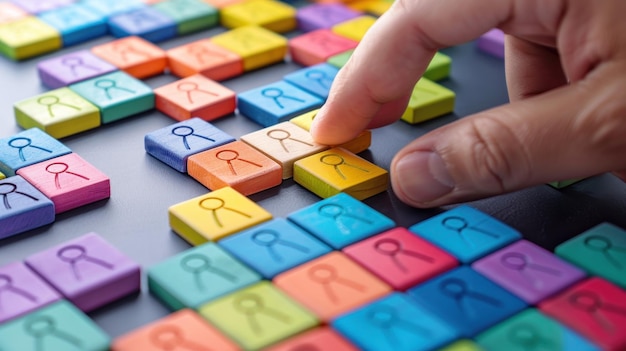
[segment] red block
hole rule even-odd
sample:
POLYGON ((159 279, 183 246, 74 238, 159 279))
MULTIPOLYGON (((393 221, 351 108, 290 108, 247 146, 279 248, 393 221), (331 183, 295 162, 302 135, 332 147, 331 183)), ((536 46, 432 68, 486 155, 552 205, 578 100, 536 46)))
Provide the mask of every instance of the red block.
POLYGON ((297 36, 289 41, 289 52, 292 60, 303 65, 308 66, 326 62, 330 57, 355 48, 359 43, 338 35, 327 29, 320 29, 297 36))

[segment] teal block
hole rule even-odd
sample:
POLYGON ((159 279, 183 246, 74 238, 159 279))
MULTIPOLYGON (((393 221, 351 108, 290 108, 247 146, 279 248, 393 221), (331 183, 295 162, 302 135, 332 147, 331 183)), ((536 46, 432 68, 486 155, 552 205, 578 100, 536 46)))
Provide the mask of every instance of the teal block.
POLYGON ((144 83, 122 71, 118 71, 78 83, 70 85, 69 88, 99 108, 101 112, 102 123, 104 124, 113 122, 139 113, 153 109, 155 105, 155 98, 152 89, 144 83))
POLYGON ((40 129, 35 128, 31 128, 10 137, 0 139, 0 172, 7 176, 14 176, 18 169, 67 154, 71 153, 71 150, 66 146, 40 129))
POLYGON ((5 351, 103 351, 109 350, 110 339, 99 326, 69 302, 62 300, 27 315, 14 320, 0 326, 0 350, 5 351))
POLYGON ((219 19, 218 10, 214 7, 200 0, 166 0, 153 5, 153 8, 163 13, 176 22, 177 26, 178 34, 186 34, 197 31, 214 27, 218 25, 219 19))

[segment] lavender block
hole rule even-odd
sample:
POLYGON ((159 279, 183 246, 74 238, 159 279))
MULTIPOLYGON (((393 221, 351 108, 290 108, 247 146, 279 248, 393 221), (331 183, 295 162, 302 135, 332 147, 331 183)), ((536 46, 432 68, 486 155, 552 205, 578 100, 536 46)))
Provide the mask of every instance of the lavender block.
POLYGON ((47 87, 53 89, 68 86, 68 85, 115 71, 117 68, 86 50, 83 50, 42 61, 38 65, 38 72, 41 82, 47 87))
POLYGON ((488 32, 484 34, 477 40, 477 44, 478 48, 487 53, 500 58, 504 58, 504 34, 501 30, 497 29, 493 29, 488 32))
POLYGON ((95 233, 89 233, 78 238, 30 256, 25 261, 28 266, 34 270, 65 297, 83 311, 88 312, 139 290, 140 286, 140 266, 126 256, 95 233))
POLYGON ((12 0, 11 2, 17 5, 23 9, 31 14, 38 14, 42 12, 51 10, 72 4, 76 0, 48 0, 44 1, 38 0, 12 0))
POLYGON ((299 29, 304 32, 307 32, 319 29, 328 29, 335 25, 362 15, 361 13, 351 9, 344 4, 336 3, 325 3, 321 4, 314 4, 303 7, 297 11, 296 17, 299 29))

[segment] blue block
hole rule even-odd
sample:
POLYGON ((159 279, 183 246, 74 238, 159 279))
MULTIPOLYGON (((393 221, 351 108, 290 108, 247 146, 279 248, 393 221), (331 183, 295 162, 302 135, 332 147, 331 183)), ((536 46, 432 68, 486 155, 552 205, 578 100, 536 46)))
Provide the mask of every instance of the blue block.
POLYGON ((469 263, 511 243, 521 238, 520 233, 514 229, 482 212, 468 206, 460 206, 416 224, 408 229, 438 246, 457 257, 462 263, 469 263))
POLYGON ((410 296, 421 305, 436 315, 450 323, 462 337, 472 337, 503 320, 517 313, 527 306, 523 301, 488 279, 467 266, 462 266, 451 271, 447 272, 432 279, 407 291, 410 296))
POLYGON ((284 219, 274 219, 221 240, 218 244, 237 258, 257 271, 265 278, 270 279, 278 274, 329 252, 331 249, 292 223, 284 219))
POLYGON ((93 12, 105 18, 130 11, 142 8, 147 6, 140 0, 122 0, 124 1, 108 0, 105 1, 101 0, 83 0, 80 2, 93 12))
POLYGON ((61 33, 63 45, 67 47, 106 35, 108 31, 106 19, 102 16, 92 11, 87 7, 81 4, 74 4, 58 8, 40 14, 38 17, 55 28, 61 33))
POLYGON ((362 202, 344 193, 341 193, 289 214, 287 218, 337 250, 353 243, 395 227, 395 222, 362 202))
POLYGON ((173 38, 177 36, 177 24, 170 17, 159 11, 151 7, 142 8, 123 13, 110 17, 108 21, 110 31, 113 36, 117 37, 138 36, 152 42, 158 42, 173 38))
POLYGON ((7 176, 13 176, 18 169, 27 166, 54 158, 60 156, 71 153, 70 149, 40 129, 35 128, 31 128, 10 137, 0 139, 0 171, 7 176))
POLYGON ((334 66, 327 63, 320 64, 301 69, 297 71, 284 76, 284 80, 300 88, 325 100, 327 99, 333 81, 339 70, 334 66))
POLYGON ((271 126, 288 120, 296 116, 314 109, 318 108, 323 104, 323 100, 284 81, 273 83, 238 94, 237 99, 237 105, 240 113, 259 124, 265 127, 271 126))
POLYGON ((451 327, 423 308, 417 305, 403 294, 396 292, 365 306, 337 318, 331 324, 336 330, 361 349, 375 351, 385 350, 404 351, 413 351, 432 350, 440 347, 454 340, 458 336, 451 327))
POLYGON ((55 220, 55 208, 53 202, 33 186, 20 176, 14 176, 0 180, 0 239, 14 235, 49 224, 55 220))
POLYGON ((212 124, 196 117, 183 121, 147 134, 144 139, 145 148, 147 153, 180 172, 187 172, 187 160, 189 156, 222 145, 235 141, 235 138, 219 129, 212 124))

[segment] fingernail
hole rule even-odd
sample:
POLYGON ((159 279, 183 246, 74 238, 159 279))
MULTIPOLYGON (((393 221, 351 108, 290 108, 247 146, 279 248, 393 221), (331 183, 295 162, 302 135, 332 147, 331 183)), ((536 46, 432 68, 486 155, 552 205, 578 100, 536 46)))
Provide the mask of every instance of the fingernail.
POLYGON ((446 165, 441 157, 436 152, 418 151, 406 155, 397 162, 395 168, 397 184, 403 194, 415 202, 424 203, 433 201, 451 192, 454 188, 454 181, 450 175, 446 165))

